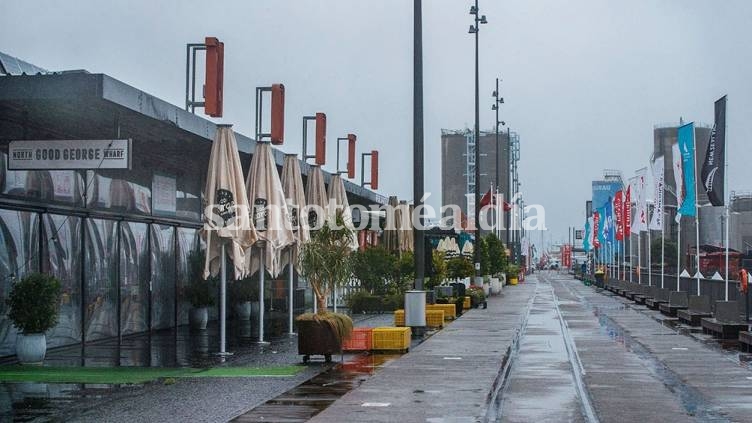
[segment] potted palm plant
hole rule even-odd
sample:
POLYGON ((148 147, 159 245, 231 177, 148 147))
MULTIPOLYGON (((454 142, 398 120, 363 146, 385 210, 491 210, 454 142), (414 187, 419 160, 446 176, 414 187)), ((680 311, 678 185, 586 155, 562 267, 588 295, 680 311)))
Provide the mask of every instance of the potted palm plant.
POLYGON ((312 234, 309 242, 303 246, 301 254, 301 272, 312 288, 317 302, 317 313, 305 313, 296 318, 298 329, 298 350, 306 363, 312 355, 324 355, 326 362, 331 362, 331 356, 342 351, 342 342, 352 331, 353 323, 349 316, 338 313, 332 313, 327 310, 327 299, 335 287, 343 285, 352 275, 352 265, 350 244, 354 235, 352 231, 344 225, 342 214, 337 213, 333 226, 328 224, 312 234))
POLYGON ((50 275, 41 273, 31 273, 12 286, 9 296, 6 302, 9 308, 8 317, 19 330, 16 343, 16 354, 19 362, 26 364, 39 363, 43 362, 46 354, 46 337, 45 332, 57 324, 58 316, 58 310, 61 294, 61 285, 58 279, 50 275))
POLYGON ((205 250, 195 250, 190 253, 188 258, 189 270, 188 274, 190 283, 187 291, 187 295, 192 307, 189 313, 189 320, 190 328, 194 330, 205 330, 208 322, 208 307, 215 306, 215 301, 212 294, 215 278, 211 277, 205 280, 203 279, 204 261, 205 250))

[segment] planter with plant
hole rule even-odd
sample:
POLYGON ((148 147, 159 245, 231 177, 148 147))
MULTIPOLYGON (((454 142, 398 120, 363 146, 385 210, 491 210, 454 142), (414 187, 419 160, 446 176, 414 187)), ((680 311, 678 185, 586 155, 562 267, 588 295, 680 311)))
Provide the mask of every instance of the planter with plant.
POLYGON ((331 361, 331 356, 342 351, 342 342, 352 331, 353 323, 350 317, 344 314, 327 312, 327 298, 335 288, 344 285, 352 275, 352 265, 350 244, 354 235, 352 231, 345 226, 341 213, 337 213, 334 225, 326 224, 320 229, 312 233, 310 241, 302 247, 301 264, 302 276, 306 278, 312 289, 317 303, 317 313, 305 313, 296 318, 298 329, 298 351, 303 357, 303 362, 308 362, 311 355, 323 355, 327 362, 331 361))
POLYGON ((231 293, 232 298, 234 305, 236 317, 240 320, 250 320, 254 307, 251 306, 255 303, 256 313, 258 310, 258 284, 249 277, 233 283, 231 293))
POLYGON ((187 297, 192 307, 189 313, 189 320, 190 328, 194 330, 205 330, 208 322, 208 307, 215 306, 215 300, 212 294, 215 284, 216 278, 213 277, 203 280, 204 260, 205 250, 194 250, 189 254, 188 261, 189 266, 188 273, 190 284, 187 289, 187 297))
POLYGON ((486 297, 485 293, 483 288, 473 285, 472 285, 467 289, 466 294, 471 297, 471 304, 473 308, 477 308, 483 304, 483 308, 487 308, 486 297))
POLYGON ((6 303, 9 307, 8 317, 19 331, 16 343, 16 354, 19 361, 24 364, 40 363, 44 361, 46 353, 46 331, 52 328, 57 324, 59 303, 61 298, 61 285, 58 279, 50 275, 41 273, 31 273, 12 285, 10 293, 6 303))
POLYGON ((507 283, 510 285, 516 285, 518 284, 518 280, 520 269, 520 267, 514 264, 508 264, 506 269, 506 273, 507 283))

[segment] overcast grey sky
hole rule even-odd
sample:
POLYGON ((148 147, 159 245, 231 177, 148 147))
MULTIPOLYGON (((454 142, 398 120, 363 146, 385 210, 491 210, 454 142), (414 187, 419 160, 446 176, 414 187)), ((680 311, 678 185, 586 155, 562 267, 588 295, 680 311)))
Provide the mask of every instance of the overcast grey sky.
MULTIPOLYGON (((731 190, 752 190, 748 177, 752 155, 747 147, 752 131, 743 121, 752 113, 752 36, 752 0, 534 0, 480 1, 480 9, 490 20, 480 33, 481 128, 492 128, 491 94, 496 76, 502 76, 503 118, 521 137, 521 174, 526 202, 545 205, 549 239, 566 240, 567 227, 584 223, 584 201, 590 198, 590 181, 599 177, 604 168, 621 169, 627 178, 649 162, 654 124, 684 120, 713 123, 713 101, 728 93, 728 129, 731 190)), ((351 131, 359 135, 359 152, 381 150, 381 193, 412 199, 412 0, 229 1, 37 1, 3 0, 0 4, 0 50, 51 70, 80 69, 105 73, 180 106, 183 102, 185 44, 212 34, 225 42, 225 116, 221 121, 234 124, 241 133, 252 134, 253 87, 279 82, 286 85, 286 152, 300 152, 300 116, 318 111, 327 112, 329 147, 327 170, 334 169, 334 139, 351 131)), ((432 192, 431 205, 440 206, 440 128, 464 129, 473 123, 473 39, 468 33, 470 0, 424 0, 424 48, 426 167, 426 190, 432 192)))

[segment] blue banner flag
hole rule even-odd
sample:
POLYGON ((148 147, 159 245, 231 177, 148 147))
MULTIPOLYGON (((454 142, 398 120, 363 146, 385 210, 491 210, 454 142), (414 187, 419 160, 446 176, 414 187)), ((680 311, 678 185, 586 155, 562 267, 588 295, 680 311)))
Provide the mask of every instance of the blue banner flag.
POLYGON ((591 237, 591 232, 590 219, 586 219, 585 222, 585 235, 583 239, 583 248, 585 252, 589 252, 591 249, 590 239, 591 237))
POLYGON ((694 127, 694 123, 689 123, 678 128, 678 146, 680 151, 682 162, 682 170, 684 181, 684 197, 680 207, 678 213, 684 216, 696 216, 696 210, 695 163, 695 156, 694 127))

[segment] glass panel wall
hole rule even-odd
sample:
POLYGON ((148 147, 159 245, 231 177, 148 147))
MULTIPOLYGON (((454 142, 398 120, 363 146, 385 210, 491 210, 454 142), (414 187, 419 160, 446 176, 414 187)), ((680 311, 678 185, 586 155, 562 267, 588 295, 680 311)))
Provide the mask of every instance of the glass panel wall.
POLYGON ((177 265, 178 272, 177 276, 178 306, 178 325, 188 324, 188 316, 191 305, 189 301, 187 291, 191 283, 191 277, 189 258, 191 253, 199 249, 201 244, 198 234, 198 230, 190 228, 177 228, 178 240, 177 265))
POLYGON ((175 228, 171 226, 151 224, 151 253, 152 309, 151 313, 152 321, 152 329, 163 329, 171 327, 175 324, 175 301, 176 297, 175 264, 176 253, 175 248, 175 228))
POLYGON ((52 347, 81 342, 81 254, 82 250, 81 233, 82 218, 75 216, 68 216, 53 214, 43 214, 45 244, 43 244, 46 253, 42 265, 43 271, 53 275, 61 281, 62 293, 59 308, 58 324, 47 333, 48 346, 52 347))
POLYGON ((13 281, 30 272, 39 271, 39 217, 37 213, 0 209, 0 356, 11 355, 15 353, 15 343, 17 331, 7 316, 7 306, 5 301, 8 297, 13 281))
POLYGON ((90 341, 117 336, 118 320, 117 311, 118 267, 118 224, 115 220, 99 219, 86 219, 85 266, 85 277, 86 281, 85 294, 86 308, 85 325, 86 331, 85 340, 90 341))
POLYGON ((121 303, 120 316, 121 335, 125 335, 148 330, 149 308, 150 273, 148 248, 149 244, 147 223, 121 222, 120 241, 120 299, 121 303))

